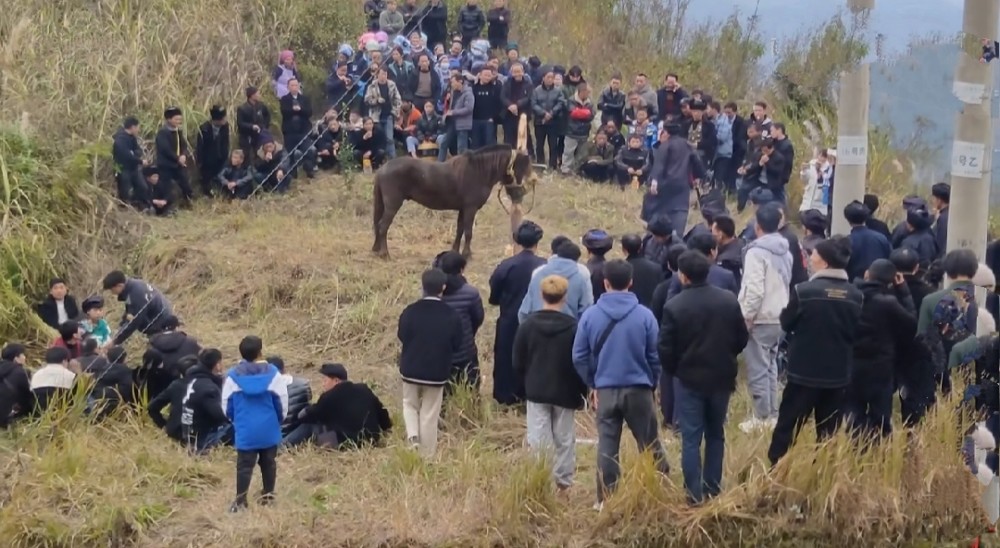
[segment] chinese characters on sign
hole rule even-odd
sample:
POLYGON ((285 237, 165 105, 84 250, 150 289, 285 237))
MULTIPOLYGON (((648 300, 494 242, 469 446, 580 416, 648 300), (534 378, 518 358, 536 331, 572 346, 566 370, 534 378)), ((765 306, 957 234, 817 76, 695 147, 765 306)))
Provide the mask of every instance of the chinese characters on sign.
POLYGON ((863 136, 850 136, 843 135, 838 136, 837 147, 837 161, 838 165, 860 166, 867 165, 868 145, 867 135, 863 136))

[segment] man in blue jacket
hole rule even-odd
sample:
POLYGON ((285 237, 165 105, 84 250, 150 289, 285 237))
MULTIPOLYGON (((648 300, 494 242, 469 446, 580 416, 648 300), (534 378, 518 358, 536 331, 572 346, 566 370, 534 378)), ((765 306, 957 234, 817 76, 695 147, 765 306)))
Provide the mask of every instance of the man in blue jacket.
POLYGON ((844 215, 851 227, 850 239, 851 245, 850 261, 846 270, 850 281, 863 278, 865 272, 876 259, 888 259, 892 249, 887 237, 867 227, 866 224, 871 213, 865 205, 855 200, 845 206, 844 215))
POLYGON ((600 510, 607 495, 614 489, 620 473, 619 456, 623 422, 629 426, 640 450, 651 449, 661 473, 668 474, 669 468, 663 447, 659 439, 653 392, 658 383, 661 370, 658 353, 658 326, 652 312, 639 304, 636 295, 629 291, 632 281, 632 266, 625 261, 615 260, 606 263, 604 268, 606 293, 601 296, 595 306, 589 308, 581 315, 573 347, 573 361, 577 372, 590 389, 590 402, 597 410, 598 446, 598 501, 594 508, 600 510))
POLYGON ((255 336, 246 336, 238 347, 243 360, 227 372, 222 391, 222 406, 233 425, 237 455, 236 477, 237 495, 230 511, 237 512, 247 507, 247 497, 255 465, 260 465, 263 485, 261 503, 266 505, 273 501, 276 481, 276 457, 278 446, 282 439, 281 426, 287 412, 288 402, 287 386, 276 367, 263 359, 262 340, 255 336))

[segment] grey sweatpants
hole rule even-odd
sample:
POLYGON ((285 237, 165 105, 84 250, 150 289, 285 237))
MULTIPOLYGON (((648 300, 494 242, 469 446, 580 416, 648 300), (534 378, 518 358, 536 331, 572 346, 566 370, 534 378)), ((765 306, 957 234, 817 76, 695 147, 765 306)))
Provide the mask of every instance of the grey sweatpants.
POLYGON ((527 443, 537 453, 549 453, 553 460, 553 476, 558 486, 565 487, 572 485, 575 471, 575 425, 574 410, 558 406, 527 401, 527 443))
POLYGON ((582 139, 566 136, 564 139, 564 144, 562 160, 562 173, 572 173, 576 171, 575 158, 576 151, 579 145, 586 142, 586 138, 582 139))
POLYGON ((608 494, 614 490, 620 474, 619 455, 623 423, 629 427, 640 451, 651 450, 661 473, 668 474, 669 468, 663 446, 660 442, 652 387, 626 387, 598 389, 597 422, 598 438, 598 462, 597 483, 598 501, 603 502, 608 494))
POLYGON ((782 335, 781 327, 777 324, 758 324, 751 327, 750 338, 744 352, 747 374, 748 389, 752 397, 752 407, 755 418, 762 420, 777 418, 779 403, 778 377, 777 373, 776 354, 778 344, 782 335))

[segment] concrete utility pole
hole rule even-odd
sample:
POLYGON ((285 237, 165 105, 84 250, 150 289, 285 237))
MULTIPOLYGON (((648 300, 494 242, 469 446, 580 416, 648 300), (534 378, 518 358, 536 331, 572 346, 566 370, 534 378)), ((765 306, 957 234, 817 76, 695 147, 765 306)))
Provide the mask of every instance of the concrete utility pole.
MULTIPOLYGON (((953 91, 963 104, 961 112, 957 115, 955 135, 951 158, 951 181, 952 185, 947 245, 948 250, 965 248, 973 250, 983 262, 985 255, 989 206, 989 192, 991 183, 993 139, 991 113, 994 62, 984 63, 963 49, 959 54, 953 91)), ((967 42, 975 41, 977 48, 982 39, 995 40, 1000 19, 1000 0, 964 0, 963 30, 967 42)))
MULTIPOLYGON (((832 199, 832 221, 831 230, 833 234, 849 234, 850 227, 843 215, 844 207, 853 200, 862 201, 865 193, 867 164, 870 90, 870 64, 862 61, 856 68, 841 73, 837 116, 838 120, 837 157, 836 177, 832 199)), ((857 17, 874 8, 874 0, 847 0, 848 7, 854 16, 857 17)))

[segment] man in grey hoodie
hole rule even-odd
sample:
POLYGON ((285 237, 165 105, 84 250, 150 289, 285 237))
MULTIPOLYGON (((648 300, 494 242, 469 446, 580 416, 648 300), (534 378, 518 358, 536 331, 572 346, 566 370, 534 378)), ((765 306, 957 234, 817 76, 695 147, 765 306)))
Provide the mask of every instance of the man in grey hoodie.
POLYGON ((767 205, 758 210, 755 217, 755 227, 756 239, 748 245, 745 253, 743 277, 738 299, 751 337, 744 353, 747 370, 747 380, 752 399, 753 418, 740 424, 740 428, 746 432, 764 427, 773 428, 778 412, 778 390, 776 352, 782 333, 780 322, 780 314, 789 301, 789 290, 792 273, 792 259, 788 241, 777 231, 783 217, 779 205, 767 205))
POLYGON ((568 280, 569 286, 563 308, 563 312, 578 319, 584 311, 594 303, 592 285, 588 270, 577 262, 581 255, 580 247, 568 239, 557 247, 555 255, 549 258, 548 263, 533 272, 530 284, 527 292, 518 311, 519 322, 523 322, 529 314, 540 310, 544 307, 540 287, 541 280, 550 275, 558 275, 568 280))

